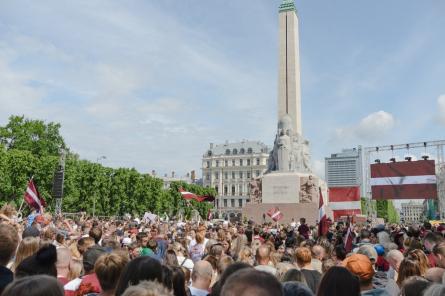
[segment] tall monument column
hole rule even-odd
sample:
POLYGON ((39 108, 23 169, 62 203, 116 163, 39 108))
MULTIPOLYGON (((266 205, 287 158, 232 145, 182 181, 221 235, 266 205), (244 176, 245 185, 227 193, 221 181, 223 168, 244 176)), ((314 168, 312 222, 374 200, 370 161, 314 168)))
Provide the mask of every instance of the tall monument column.
POLYGON ((298 18, 296 14, 296 10, 294 0, 284 0, 279 8, 279 70, 278 93, 278 120, 282 119, 286 114, 290 116, 292 120, 292 130, 302 136, 301 111, 300 69, 299 52, 299 41, 298 18))

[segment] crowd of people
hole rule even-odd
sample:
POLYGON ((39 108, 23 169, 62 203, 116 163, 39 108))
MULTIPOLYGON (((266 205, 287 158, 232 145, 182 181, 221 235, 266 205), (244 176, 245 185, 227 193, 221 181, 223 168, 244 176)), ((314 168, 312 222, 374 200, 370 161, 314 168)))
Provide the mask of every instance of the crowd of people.
POLYGON ((421 225, 371 225, 367 224, 351 226, 341 222, 333 224, 326 235, 319 236, 316 227, 307 225, 304 217, 288 224, 220 221, 142 221, 138 219, 99 219, 83 215, 73 218, 33 213, 23 221, 19 221, 14 207, 7 205, 0 210, 0 296, 80 295, 125 296, 173 295, 178 296, 293 295, 342 296, 375 295, 432 296, 445 295, 445 242, 444 238, 445 226, 434 227, 428 223, 421 225), (353 245, 345 244, 345 237, 353 232, 353 245))

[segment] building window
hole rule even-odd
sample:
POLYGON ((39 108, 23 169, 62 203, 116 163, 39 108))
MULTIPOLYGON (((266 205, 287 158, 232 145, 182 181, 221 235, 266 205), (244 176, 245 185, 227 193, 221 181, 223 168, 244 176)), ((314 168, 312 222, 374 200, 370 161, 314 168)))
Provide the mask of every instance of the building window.
POLYGON ((216 203, 216 207, 219 208, 219 200, 217 198, 216 203))
POLYGON ((207 153, 208 156, 212 156, 212 151, 210 149, 207 153))
POLYGON ((219 173, 217 172, 215 172, 215 179, 218 180, 219 178, 219 173))
POLYGON ((235 179, 235 173, 236 172, 232 171, 232 179, 235 179))
POLYGON ((253 149, 252 148, 248 148, 248 154, 252 154, 253 153, 253 149))
POLYGON ((260 160, 258 157, 256 160, 256 165, 260 165, 260 160))
POLYGON ((246 175, 247 179, 250 179, 251 175, 250 176, 250 172, 246 172, 246 175))
POLYGON ((238 150, 237 149, 233 149, 232 154, 237 155, 238 154, 238 150))
POLYGON ((226 149, 225 153, 226 155, 230 155, 230 149, 226 149))
POLYGON ((243 166, 243 159, 240 159, 240 166, 243 166))
POLYGON ((224 186, 224 195, 227 196, 228 192, 228 187, 226 186, 224 186))
POLYGON ((256 170, 256 177, 259 177, 260 175, 260 171, 258 170, 256 170))
POLYGON ((224 206, 226 209, 227 205, 227 199, 224 199, 224 206))
POLYGON ((226 159, 225 161, 225 167, 229 166, 228 165, 228 161, 226 159))
POLYGON ((240 199, 238 200, 239 206, 240 207, 242 207, 242 199, 240 199))
POLYGON ((243 179, 243 173, 241 170, 239 173, 239 178, 242 179, 243 179))
POLYGON ((211 162, 209 161, 207 161, 207 168, 210 168, 211 166, 211 162))
POLYGON ((235 166, 235 160, 232 160, 232 166, 235 166))
POLYGON ((215 186, 215 190, 219 196, 219 187, 217 186, 215 186))
POLYGON ((241 183, 239 186, 239 195, 243 195, 243 186, 241 183))
POLYGON ((235 199, 231 199, 231 206, 232 208, 235 207, 235 199))
POLYGON ((240 154, 245 154, 245 149, 243 148, 240 149, 240 154))
POLYGON ((251 162, 250 159, 247 159, 247 166, 250 166, 251 162))
POLYGON ((210 173, 207 173, 206 176, 206 180, 210 180, 210 173))
POLYGON ((224 179, 227 180, 228 178, 228 174, 226 171, 224 174, 224 179))
POLYGON ((235 196, 235 185, 232 185, 231 189, 232 193, 232 196, 235 196))
POLYGON ((216 167, 219 167, 219 160, 216 160, 216 167))

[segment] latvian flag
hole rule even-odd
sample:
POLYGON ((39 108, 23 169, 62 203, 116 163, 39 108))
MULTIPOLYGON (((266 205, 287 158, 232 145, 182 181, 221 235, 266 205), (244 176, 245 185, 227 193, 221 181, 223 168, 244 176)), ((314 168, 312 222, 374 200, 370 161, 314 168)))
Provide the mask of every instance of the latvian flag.
POLYGON ((276 207, 275 207, 273 208, 272 208, 267 211, 267 215, 270 217, 276 222, 282 219, 283 217, 283 215, 280 210, 276 207))
POLYGON ((195 200, 198 199, 198 196, 195 194, 184 190, 183 188, 179 188, 179 191, 184 199, 190 200, 193 199, 195 200))
POLYGON ((334 221, 343 216, 352 216, 357 214, 361 214, 360 189, 359 185, 352 187, 329 187, 329 206, 333 211, 334 221))
POLYGON ((24 196, 24 198, 27 204, 38 211, 40 211, 46 206, 46 202, 45 201, 40 195, 33 181, 33 179, 31 179, 28 183, 24 196))
POLYGON ((409 161, 389 163, 371 164, 371 180, 370 180, 373 199, 381 200, 386 199, 437 199, 437 183, 435 171, 435 160, 420 160, 418 161, 409 161))
POLYGON ((325 209, 323 197, 321 189, 321 187, 319 187, 319 227, 318 232, 319 236, 321 236, 326 235, 329 226, 327 222, 327 218, 325 209))

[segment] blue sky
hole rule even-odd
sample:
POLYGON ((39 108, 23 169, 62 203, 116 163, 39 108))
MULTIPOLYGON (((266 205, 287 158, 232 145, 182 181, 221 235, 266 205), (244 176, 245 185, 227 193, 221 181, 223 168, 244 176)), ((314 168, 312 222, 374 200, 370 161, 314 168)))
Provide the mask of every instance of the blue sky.
MULTIPOLYGON (((5 124, 10 114, 23 114, 27 116, 61 123, 63 136, 70 147, 82 157, 94 161, 102 155, 106 155, 105 165, 135 167, 142 172, 156 171, 166 173, 174 170, 182 174, 193 169, 200 171, 201 157, 210 142, 216 143, 246 139, 259 140, 272 146, 276 123, 278 40, 278 8, 280 1, 265 0, 249 1, 229 0, 199 1, 195 0, 133 1, 15 1, 0 1, 0 124, 5 124)), ((310 1, 296 0, 300 22, 300 43, 304 136, 310 140, 315 171, 322 174, 324 157, 345 147, 404 143, 445 138, 445 1, 407 1, 310 1)))

